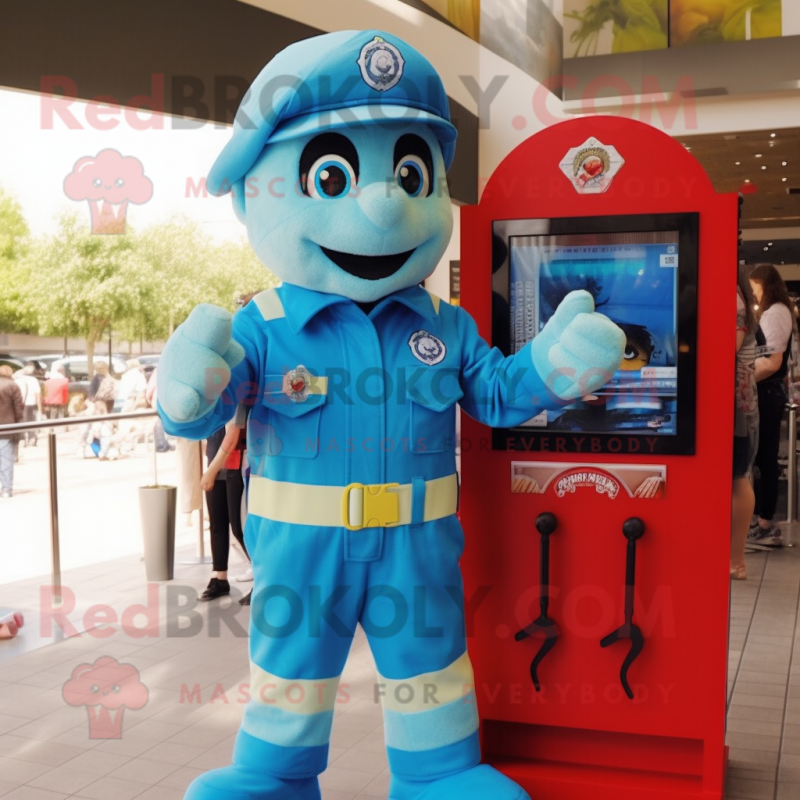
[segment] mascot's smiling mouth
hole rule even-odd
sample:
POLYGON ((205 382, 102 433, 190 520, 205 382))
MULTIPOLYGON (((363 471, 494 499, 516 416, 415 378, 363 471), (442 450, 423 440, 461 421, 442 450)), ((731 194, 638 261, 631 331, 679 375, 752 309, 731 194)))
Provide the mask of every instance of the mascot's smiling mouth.
POLYGON ((346 272, 360 278, 368 280, 377 280, 388 277, 396 273, 406 262, 416 249, 396 254, 380 256, 370 256, 351 254, 333 250, 320 246, 323 253, 335 264, 346 272))

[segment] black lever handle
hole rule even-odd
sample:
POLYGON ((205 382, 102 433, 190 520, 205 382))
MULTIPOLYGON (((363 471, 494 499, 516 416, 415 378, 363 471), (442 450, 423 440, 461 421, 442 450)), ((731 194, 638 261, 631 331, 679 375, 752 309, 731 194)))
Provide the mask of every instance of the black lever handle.
POLYGON ((558 524, 555 515, 549 512, 544 512, 537 517, 535 525, 540 535, 540 596, 539 601, 540 613, 539 617, 527 626, 515 634, 515 640, 519 642, 536 633, 541 633, 544 637, 544 642, 534 658, 530 668, 531 678, 536 690, 540 691, 540 682, 538 676, 538 667, 549 651, 554 647, 559 634, 558 628, 554 621, 549 617, 549 536, 555 532, 558 524))
POLYGON ((633 692, 628 681, 628 672, 632 664, 642 651, 644 644, 644 638, 640 628, 633 623, 635 580, 636 542, 645 534, 645 524, 639 517, 631 517, 624 522, 622 528, 623 534, 628 541, 626 552, 625 605, 625 622, 621 627, 609 634, 601 640, 600 645, 604 648, 622 639, 631 639, 631 648, 622 665, 620 672, 620 679, 624 690, 629 699, 633 699, 633 692))

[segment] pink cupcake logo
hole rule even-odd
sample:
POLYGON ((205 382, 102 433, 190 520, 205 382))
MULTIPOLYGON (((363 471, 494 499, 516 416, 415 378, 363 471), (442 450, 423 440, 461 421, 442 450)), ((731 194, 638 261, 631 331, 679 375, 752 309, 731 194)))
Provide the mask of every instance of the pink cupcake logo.
POLYGON ((115 149, 104 149, 94 157, 86 156, 77 161, 72 172, 64 179, 64 191, 69 198, 75 201, 87 201, 90 208, 93 234, 124 234, 127 210, 130 203, 143 204, 151 199, 153 192, 153 182, 145 176, 142 163, 134 156, 123 156, 115 149))
POLYGON ((122 726, 125 709, 138 710, 144 707, 148 701, 148 689, 141 683, 138 670, 130 664, 121 664, 112 657, 100 657, 92 664, 81 664, 75 668, 70 679, 63 685, 62 694, 67 704, 74 707, 86 706, 89 723, 90 739, 122 739, 122 726))

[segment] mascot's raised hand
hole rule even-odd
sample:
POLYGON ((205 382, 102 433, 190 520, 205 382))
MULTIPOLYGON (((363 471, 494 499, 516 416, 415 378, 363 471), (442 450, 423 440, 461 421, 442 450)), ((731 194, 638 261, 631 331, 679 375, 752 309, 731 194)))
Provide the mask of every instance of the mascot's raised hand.
POLYGON ((570 292, 560 304, 552 317, 530 345, 534 366, 551 391, 564 400, 572 400, 590 394, 605 385, 619 367, 623 357, 626 340, 625 333, 607 317, 596 312, 592 295, 585 290, 570 292))
POLYGON ((165 347, 161 357, 157 377, 159 404, 166 416, 178 423, 194 422, 213 410, 221 393, 229 385, 231 369, 244 359, 243 347, 232 339, 232 316, 227 310, 208 304, 195 307, 187 319, 175 332, 165 347))

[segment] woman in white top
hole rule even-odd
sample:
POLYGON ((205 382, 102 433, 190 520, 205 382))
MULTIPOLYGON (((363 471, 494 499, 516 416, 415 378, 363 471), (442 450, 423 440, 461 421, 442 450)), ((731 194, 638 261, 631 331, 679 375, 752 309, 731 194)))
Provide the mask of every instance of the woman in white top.
POLYGON ((749 525, 755 508, 755 497, 750 478, 757 450, 758 434, 758 399, 755 375, 756 341, 756 325, 753 307, 755 303, 746 278, 740 267, 737 291, 737 319, 734 435, 732 501, 732 529, 730 571, 732 578, 739 580, 746 579, 745 551, 749 525))
POLYGON ((758 307, 760 332, 764 335, 756 354, 755 373, 758 390, 759 424, 759 445, 755 463, 760 469, 760 482, 757 487, 755 508, 757 516, 753 521, 748 540, 759 544, 780 547, 783 543, 780 531, 773 522, 777 501, 779 476, 778 457, 781 423, 787 398, 785 385, 794 321, 793 304, 785 284, 773 265, 758 265, 751 274, 750 281, 758 307))

